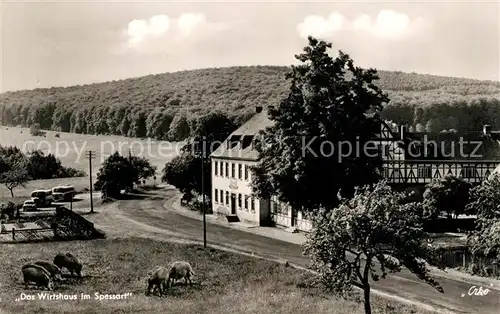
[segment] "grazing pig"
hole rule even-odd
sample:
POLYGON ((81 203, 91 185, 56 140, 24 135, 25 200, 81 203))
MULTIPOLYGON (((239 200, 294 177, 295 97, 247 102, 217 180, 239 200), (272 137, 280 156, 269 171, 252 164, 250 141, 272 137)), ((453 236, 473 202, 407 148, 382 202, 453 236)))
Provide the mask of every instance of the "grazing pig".
POLYGON ((171 266, 167 282, 167 287, 172 286, 175 282, 176 281, 181 279, 184 278, 185 282, 189 282, 189 284, 192 284, 191 279, 191 277, 195 275, 190 264, 188 262, 182 261, 175 261, 171 266))
POLYGON ((149 272, 148 274, 149 278, 147 279, 148 287, 146 293, 147 296, 151 292, 151 288, 155 287, 154 288, 153 293, 159 290, 160 296, 162 296, 164 290, 167 285, 166 281, 168 280, 168 276, 169 274, 168 270, 164 267, 159 267, 153 272, 149 272))
POLYGON ((28 283, 34 283, 38 287, 43 287, 49 290, 53 290, 53 284, 50 273, 43 267, 39 265, 32 264, 28 264, 24 266, 23 265, 22 270, 23 276, 26 289, 28 288, 28 283))
POLYGON ((81 272, 83 265, 79 262, 77 258, 75 257, 70 253, 65 253, 67 254, 58 254, 54 259, 53 264, 54 264, 62 270, 64 268, 68 269, 68 270, 72 275, 76 273, 78 276, 82 277, 82 273, 81 272))
POLYGON ((44 268, 49 272, 53 280, 61 280, 61 270, 59 267, 52 263, 47 261, 38 261, 33 264, 41 266, 44 268))

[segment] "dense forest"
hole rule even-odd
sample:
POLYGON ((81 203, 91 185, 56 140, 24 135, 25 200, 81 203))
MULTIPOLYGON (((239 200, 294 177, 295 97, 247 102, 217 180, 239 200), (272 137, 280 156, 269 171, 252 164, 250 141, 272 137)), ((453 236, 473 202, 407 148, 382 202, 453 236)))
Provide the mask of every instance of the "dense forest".
MULTIPOLYGON (((88 85, 17 91, 0 94, 0 123, 7 126, 18 125, 28 127, 38 123, 42 129, 69 132, 93 134, 122 135, 132 137, 148 137, 165 140, 182 140, 188 137, 198 118, 215 109, 228 112, 237 124, 244 122, 253 114, 255 106, 276 105, 287 92, 289 84, 285 79, 285 74, 290 68, 274 66, 252 66, 205 69, 168 73, 88 85)), ((485 123, 500 128, 500 83, 496 82, 398 72, 379 71, 379 86, 388 93, 390 100, 383 112, 384 117, 399 124, 409 124, 417 130, 437 131, 455 129, 460 131, 479 130, 485 123)))

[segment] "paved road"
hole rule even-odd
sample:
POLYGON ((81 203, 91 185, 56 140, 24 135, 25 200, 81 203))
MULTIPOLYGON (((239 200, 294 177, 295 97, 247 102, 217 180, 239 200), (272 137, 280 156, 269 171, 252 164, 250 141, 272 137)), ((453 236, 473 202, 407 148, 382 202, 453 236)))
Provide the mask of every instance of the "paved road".
MULTIPOLYGON (((392 274, 386 279, 374 284, 374 289, 410 300, 420 302, 445 311, 456 313, 473 313, 496 314, 500 313, 500 291, 492 290, 487 296, 469 296, 467 292, 473 284, 446 278, 437 278, 446 293, 441 294, 428 285, 421 282, 411 273, 403 272, 396 274, 392 274)), ((162 198, 146 202, 142 201, 123 201, 118 206, 121 215, 130 221, 143 228, 144 233, 148 226, 153 230, 164 230, 170 234, 182 235, 185 239, 202 240, 203 230, 199 220, 184 216, 176 212, 162 208, 162 198)), ((209 243, 224 246, 241 248, 241 250, 265 256, 281 258, 302 266, 307 266, 309 259, 302 255, 302 250, 299 245, 281 241, 267 237, 210 223, 207 227, 207 238, 209 243)), ((169 192, 171 197, 174 192, 169 192)))

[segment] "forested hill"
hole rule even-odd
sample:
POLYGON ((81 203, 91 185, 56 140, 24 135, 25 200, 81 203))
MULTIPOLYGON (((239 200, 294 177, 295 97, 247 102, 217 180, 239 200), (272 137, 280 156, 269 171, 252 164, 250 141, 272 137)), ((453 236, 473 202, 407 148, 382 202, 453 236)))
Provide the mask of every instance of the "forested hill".
MULTIPOLYGON (((88 85, 45 89, 27 90, 0 94, 0 123, 4 125, 17 125, 30 126, 38 122, 41 128, 69 132, 96 134, 109 134, 175 140, 183 140, 189 133, 189 127, 194 120, 208 111, 219 109, 232 115, 241 122, 249 117, 257 105, 277 104, 287 92, 288 86, 284 76, 289 68, 273 66, 254 66, 205 69, 168 73, 88 85)), ((388 93, 391 100, 383 112, 384 117, 398 123, 409 123, 415 127, 435 131, 446 129, 471 130, 481 129, 483 124, 491 124, 500 128, 500 83, 496 82, 395 72, 379 71, 380 79, 378 83, 388 93)))

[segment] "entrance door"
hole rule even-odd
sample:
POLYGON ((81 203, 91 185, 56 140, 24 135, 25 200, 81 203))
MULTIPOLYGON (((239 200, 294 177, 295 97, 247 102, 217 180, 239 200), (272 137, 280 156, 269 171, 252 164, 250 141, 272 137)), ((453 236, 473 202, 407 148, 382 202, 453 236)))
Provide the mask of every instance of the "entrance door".
POLYGON ((291 227, 296 227, 297 225, 297 214, 296 210, 292 208, 291 211, 291 227))
POLYGON ((231 194, 231 213, 232 215, 236 215, 236 194, 232 193, 231 194))

